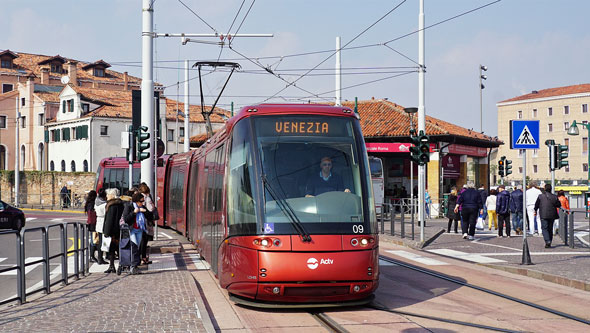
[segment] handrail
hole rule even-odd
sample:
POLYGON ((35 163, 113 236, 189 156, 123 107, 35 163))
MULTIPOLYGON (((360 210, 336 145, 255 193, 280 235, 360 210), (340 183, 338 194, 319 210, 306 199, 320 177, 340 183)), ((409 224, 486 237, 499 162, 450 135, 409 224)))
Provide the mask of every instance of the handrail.
POLYGON ((74 275, 78 280, 80 277, 80 265, 84 276, 89 273, 89 251, 88 238, 89 232, 86 224, 78 222, 69 222, 25 229, 18 231, 6 231, 0 232, 0 236, 11 234, 15 234, 16 238, 16 264, 7 268, 0 269, 0 273, 17 270, 17 295, 8 299, 0 301, 0 305, 12 302, 18 300, 19 304, 26 303, 26 297, 38 292, 43 291, 48 295, 51 291, 51 287, 59 283, 68 284, 67 255, 73 253, 75 258, 74 271, 74 275), (25 257, 25 244, 26 234, 40 230, 42 238, 42 259, 26 262, 25 257), (43 272, 42 274, 43 286, 34 290, 27 292, 26 287, 26 267, 38 264, 43 264, 43 272), (61 251, 55 255, 49 256, 49 230, 55 227, 60 227, 60 237, 61 251), (60 257, 62 260, 62 270, 61 277, 58 281, 51 283, 50 278, 50 260, 54 259, 60 257), (67 227, 72 224, 74 228, 74 249, 67 251, 67 227), (82 248, 78 247, 81 240, 82 248), (80 238, 80 231, 82 234, 80 238))

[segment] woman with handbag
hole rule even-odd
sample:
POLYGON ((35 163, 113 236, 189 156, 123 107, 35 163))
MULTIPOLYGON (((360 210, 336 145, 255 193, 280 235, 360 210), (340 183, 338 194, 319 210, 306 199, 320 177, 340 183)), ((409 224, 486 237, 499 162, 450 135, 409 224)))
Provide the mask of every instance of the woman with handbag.
POLYGON ((149 259, 147 252, 147 247, 148 241, 153 240, 154 232, 155 221, 159 219, 157 208, 154 203, 150 193, 151 192, 149 186, 145 183, 141 183, 138 189, 143 196, 145 201, 144 205, 147 210, 152 213, 150 218, 147 219, 146 224, 146 230, 143 234, 141 243, 139 248, 141 259, 142 264, 147 265, 153 263, 149 259))

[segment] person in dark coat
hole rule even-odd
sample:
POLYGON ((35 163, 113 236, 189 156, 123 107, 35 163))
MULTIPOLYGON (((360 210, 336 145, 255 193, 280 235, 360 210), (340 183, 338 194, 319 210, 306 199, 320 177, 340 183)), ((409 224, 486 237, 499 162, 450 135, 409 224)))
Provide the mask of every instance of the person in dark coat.
POLYGON ((550 184, 546 184, 544 188, 544 192, 538 196, 534 206, 535 212, 535 217, 537 213, 540 215, 542 232, 545 243, 545 248, 550 248, 553 237, 553 226, 555 219, 560 218, 556 209, 562 206, 557 196, 551 193, 552 188, 550 184))
POLYGON ((510 195, 510 209, 512 216, 513 227, 515 231, 518 235, 522 235, 523 219, 523 195, 522 186, 518 185, 516 190, 513 191, 510 195))
POLYGON ((503 227, 506 226, 506 236, 510 238, 510 233, 511 229, 510 224, 510 194, 505 189, 505 185, 500 185, 498 188, 498 193, 496 196, 496 213, 498 221, 498 237, 503 237, 503 227))
POLYGON ((112 188, 107 190, 107 200, 103 232, 105 237, 111 237, 111 241, 108 254, 108 258, 110 262, 109 267, 104 273, 112 273, 116 272, 114 264, 115 254, 116 249, 118 249, 118 244, 120 233, 119 222, 123 213, 125 206, 122 200, 118 196, 118 189, 112 188))
POLYGON ((482 218, 484 221, 485 223, 485 221, 488 216, 488 210, 485 204, 488 196, 489 196, 488 191, 482 186, 479 187, 478 191, 482 199, 482 203, 484 204, 482 218))
POLYGON ((456 187, 452 186, 451 192, 448 198, 447 207, 447 218, 449 219, 448 224, 447 233, 450 233, 451 227, 454 221, 454 232, 458 234, 458 226, 460 218, 459 219, 459 214, 454 212, 454 209, 457 203, 457 191, 456 187))
POLYGON ((481 200, 481 196, 476 189, 473 181, 469 181, 467 184, 467 188, 458 199, 454 211, 457 214, 461 205, 462 209, 462 217, 463 221, 462 225, 463 237, 465 239, 473 240, 475 233, 475 226, 477 221, 478 215, 483 213, 483 204, 481 200))

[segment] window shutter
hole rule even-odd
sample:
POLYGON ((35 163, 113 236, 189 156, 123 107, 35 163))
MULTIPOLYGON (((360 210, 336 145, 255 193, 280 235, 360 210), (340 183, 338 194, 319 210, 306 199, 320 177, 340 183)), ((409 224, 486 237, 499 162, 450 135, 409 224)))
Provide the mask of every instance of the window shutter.
POLYGON ((82 138, 88 138, 88 125, 84 125, 80 128, 82 128, 82 138))
POLYGON ((60 130, 56 130, 55 135, 55 141, 59 142, 60 140, 60 130))
POLYGON ((44 132, 44 142, 47 143, 49 142, 49 132, 50 131, 46 130, 44 132))
POLYGON ((66 102, 64 99, 62 102, 62 112, 65 113, 66 113, 66 102))
POLYGON ((69 112, 73 112, 74 110, 74 99, 70 99, 70 107, 69 112))

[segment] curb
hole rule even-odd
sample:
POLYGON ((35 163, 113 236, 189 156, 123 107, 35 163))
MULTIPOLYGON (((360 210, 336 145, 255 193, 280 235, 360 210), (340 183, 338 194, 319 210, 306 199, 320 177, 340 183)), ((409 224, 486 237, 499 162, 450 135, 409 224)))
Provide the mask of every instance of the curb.
POLYGON ((80 214, 84 214, 84 212, 82 211, 64 210, 45 209, 27 208, 18 208, 21 209, 23 211, 37 211, 54 212, 71 213, 80 214))

